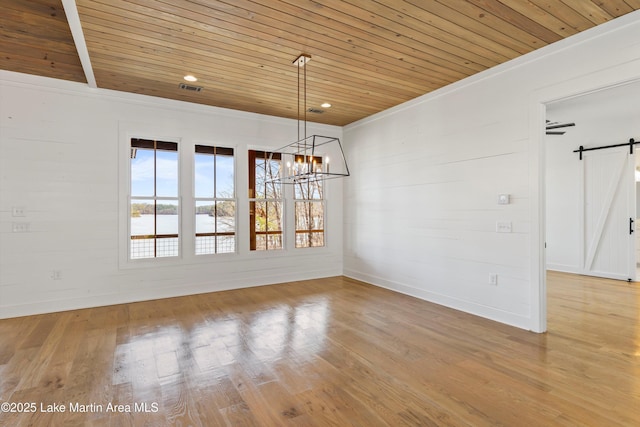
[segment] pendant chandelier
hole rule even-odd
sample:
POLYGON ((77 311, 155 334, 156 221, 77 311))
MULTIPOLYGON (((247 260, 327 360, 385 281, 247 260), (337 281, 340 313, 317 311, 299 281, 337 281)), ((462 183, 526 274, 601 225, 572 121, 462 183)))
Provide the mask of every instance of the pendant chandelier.
POLYGON ((280 161, 280 168, 278 176, 273 178, 270 182, 286 184, 294 184, 346 177, 350 175, 343 149, 339 138, 335 137, 316 135, 307 136, 307 76, 306 67, 312 56, 302 54, 292 62, 297 68, 298 87, 297 140, 278 149, 270 155, 270 160, 280 161), (304 112, 301 117, 301 108, 304 112))

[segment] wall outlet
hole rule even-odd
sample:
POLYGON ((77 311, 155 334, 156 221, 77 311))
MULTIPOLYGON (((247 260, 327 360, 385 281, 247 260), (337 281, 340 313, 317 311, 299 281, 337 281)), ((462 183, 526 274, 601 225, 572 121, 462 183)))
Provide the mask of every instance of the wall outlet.
POLYGON ((512 222, 499 221, 497 222, 496 223, 496 232, 501 233, 511 233, 512 231, 512 222))
POLYGON ((29 232, 30 224, 31 223, 25 222, 13 222, 12 225, 12 232, 16 233, 20 233, 29 232))
POLYGON ((62 278, 62 272, 59 270, 53 270, 51 275, 51 279, 54 280, 61 280, 62 278))
POLYGON ((498 275, 495 273, 491 273, 489 279, 489 284, 493 285, 497 285, 498 283, 498 275))

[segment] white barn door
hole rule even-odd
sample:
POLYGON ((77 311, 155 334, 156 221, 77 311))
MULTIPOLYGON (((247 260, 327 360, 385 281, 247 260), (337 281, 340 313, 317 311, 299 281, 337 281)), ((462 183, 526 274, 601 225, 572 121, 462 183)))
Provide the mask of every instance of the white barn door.
POLYGON ((635 154, 631 154, 628 146, 584 152, 582 161, 583 181, 583 195, 584 199, 582 217, 583 232, 582 253, 582 274, 622 280, 636 280, 635 241, 635 182, 634 178, 635 154))

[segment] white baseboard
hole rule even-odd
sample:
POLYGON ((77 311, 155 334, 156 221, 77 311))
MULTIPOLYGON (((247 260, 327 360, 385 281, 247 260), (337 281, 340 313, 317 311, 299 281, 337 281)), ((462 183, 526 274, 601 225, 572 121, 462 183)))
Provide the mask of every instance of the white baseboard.
POLYGON ((169 298, 201 294, 291 282, 337 276, 342 276, 342 269, 336 269, 331 271, 317 272, 310 272, 303 276, 299 272, 288 274, 281 274, 251 279, 244 278, 222 282, 207 281, 179 287, 174 286, 163 288, 155 288, 151 291, 147 289, 116 293, 87 296, 76 298, 42 301, 17 305, 7 306, 0 305, 0 319, 12 318, 82 309, 169 298))
POLYGON ((581 274, 577 266, 552 263, 547 263, 546 268, 548 270, 556 271, 561 272, 577 274, 581 274))
POLYGON ((516 314, 452 297, 431 292, 416 288, 397 282, 392 281, 355 270, 345 268, 344 275, 351 278, 358 280, 380 287, 398 292, 440 305, 516 327, 527 330, 532 330, 531 323, 533 319, 516 314))

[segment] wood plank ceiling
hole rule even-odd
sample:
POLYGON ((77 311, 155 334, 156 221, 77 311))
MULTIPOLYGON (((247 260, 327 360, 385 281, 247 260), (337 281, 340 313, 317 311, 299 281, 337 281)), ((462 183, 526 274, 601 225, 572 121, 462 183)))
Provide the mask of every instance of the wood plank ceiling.
MULTIPOLYGON (((297 118, 297 68, 291 63, 301 52, 313 56, 307 67, 307 107, 325 111, 306 115, 309 121, 338 125, 344 125, 434 90, 640 8, 640 0, 439 0, 88 0, 75 0, 98 87, 290 118, 297 118), (196 93, 183 90, 178 87, 187 73, 196 76, 203 91, 196 93), (332 108, 321 108, 323 102, 331 102, 332 108)), ((3 0, 0 53, 3 69, 81 82, 86 82, 60 0, 3 0)))

